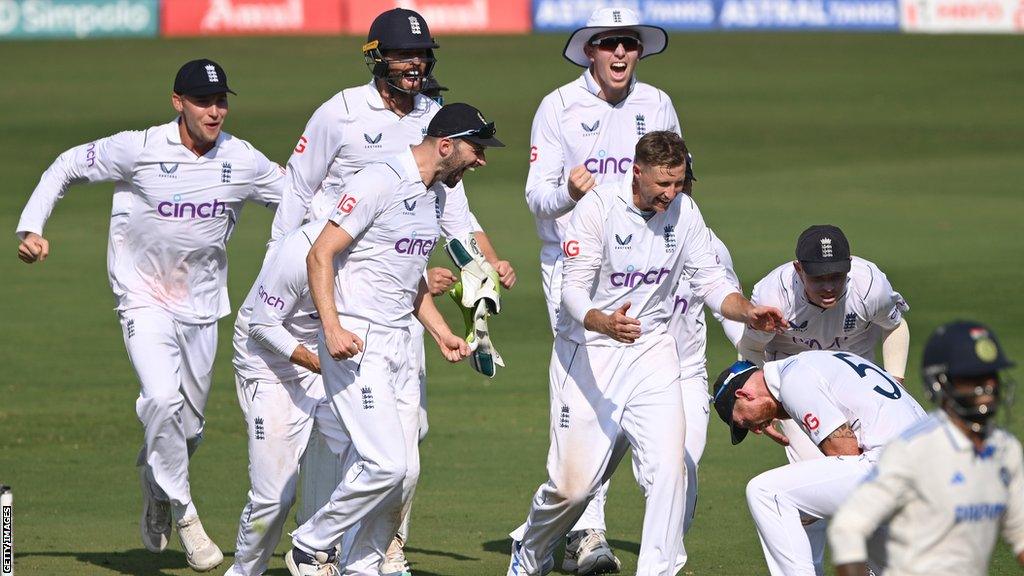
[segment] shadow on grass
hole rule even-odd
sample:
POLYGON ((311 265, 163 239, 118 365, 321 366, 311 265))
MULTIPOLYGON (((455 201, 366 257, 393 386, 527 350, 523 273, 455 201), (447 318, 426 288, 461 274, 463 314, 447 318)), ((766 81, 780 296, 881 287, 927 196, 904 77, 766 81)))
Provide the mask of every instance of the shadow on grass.
MULTIPOLYGON (((482 543, 483 551, 496 553, 509 556, 511 548, 511 539, 505 538, 506 539, 493 540, 482 543)), ((640 547, 639 543, 635 542, 612 539, 607 540, 615 552, 622 551, 631 553, 636 557, 639 553, 640 547)), ((555 560, 556 572, 560 571, 560 567, 563 559, 564 546, 560 545, 556 548, 555 555, 555 560)))
MULTIPOLYGON (((178 572, 188 568, 184 552, 176 550, 167 550, 158 554, 150 552, 144 549, 135 549, 119 552, 18 552, 16 557, 70 558, 108 570, 131 576, 171 576, 168 570, 178 572)), ((217 569, 225 569, 231 564, 230 553, 225 553, 225 560, 217 569)))

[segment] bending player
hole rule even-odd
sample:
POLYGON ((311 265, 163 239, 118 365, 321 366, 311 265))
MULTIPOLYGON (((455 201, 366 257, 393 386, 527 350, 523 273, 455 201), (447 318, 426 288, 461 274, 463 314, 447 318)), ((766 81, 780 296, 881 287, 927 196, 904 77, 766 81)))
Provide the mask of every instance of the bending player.
POLYGON ((211 60, 192 60, 181 67, 175 79, 171 102, 178 115, 172 122, 139 131, 127 131, 67 150, 44 174, 22 213, 18 226, 20 259, 28 263, 45 260, 50 246, 41 233, 50 214, 71 183, 116 181, 108 260, 108 270, 127 349, 141 386, 136 408, 145 436, 138 460, 143 497, 141 530, 144 546, 153 553, 165 550, 174 523, 190 566, 197 571, 212 570, 224 557, 203 529, 190 492, 188 463, 203 437, 205 404, 209 393, 217 338, 217 320, 228 314, 226 245, 245 201, 276 207, 285 183, 283 170, 246 142, 221 131, 228 111, 228 87, 225 71, 211 60))
MULTIPOLYGON (((909 329, 903 315, 910 309, 902 295, 893 288, 885 274, 872 262, 851 255, 850 245, 843 231, 833 225, 816 225, 803 230, 796 243, 796 260, 780 265, 756 284, 751 295, 751 302, 779 307, 791 324, 784 334, 772 335, 746 331, 738 347, 742 357, 759 365, 768 360, 780 360, 807 350, 820 349, 851 352, 874 362, 876 346, 881 343, 883 367, 901 383, 904 376, 909 348, 909 329)), ((823 456, 792 419, 779 422, 780 434, 773 425, 765 432, 784 445, 790 463, 823 456)), ((811 522, 806 527, 814 552, 816 570, 823 571, 826 522, 811 522)))
MULTIPOLYGON (((530 166, 526 189, 527 204, 534 216, 542 246, 540 254, 542 281, 552 329, 555 333, 561 297, 562 247, 573 208, 596 184, 618 182, 630 173, 637 140, 649 131, 667 130, 681 133, 678 119, 668 94, 636 79, 635 73, 639 60, 663 52, 667 44, 667 34, 659 27, 640 24, 639 15, 624 6, 595 9, 585 26, 572 34, 563 53, 564 58, 585 70, 577 79, 549 93, 539 105, 532 124, 530 166)), ((581 576, 617 571, 620 565, 605 537, 604 503, 608 488, 605 484, 567 536, 563 569, 581 576)), ((554 407, 556 390, 549 389, 550 401, 554 407)))
POLYGON ((576 207, 567 234, 561 309, 550 369, 551 387, 557 394, 551 412, 551 444, 548 460, 549 480, 536 491, 526 523, 514 532, 508 576, 545 575, 553 566, 553 552, 562 534, 578 520, 586 506, 613 472, 627 448, 633 447, 636 474, 647 501, 637 575, 675 575, 682 545, 687 477, 684 461, 685 420, 675 341, 666 330, 672 311, 672 292, 685 267, 696 271, 688 283, 713 311, 759 329, 775 330, 785 323, 778 309, 752 306, 731 284, 709 245, 707 230, 698 208, 688 196, 679 197, 688 171, 686 145, 676 132, 650 132, 638 141, 629 179, 595 187, 576 207))
MULTIPOLYGON (((730 426, 733 445, 740 443, 750 430, 760 434, 769 428, 775 419, 792 419, 818 448, 823 457, 795 462, 760 474, 747 484, 746 495, 770 572, 774 576, 812 576, 816 573, 810 540, 803 528, 803 521, 830 518, 850 494, 871 472, 883 446, 926 415, 920 406, 894 378, 867 360, 848 352, 807 351, 783 360, 768 362, 761 368, 747 361, 737 362, 718 376, 714 392, 714 406, 721 419, 730 426)), ((885 557, 879 552, 872 555, 874 561, 885 557)))
POLYGON ((325 575, 335 571, 335 550, 346 531, 361 523, 346 571, 364 574, 379 574, 379 565, 399 526, 405 476, 418 474, 417 424, 414 418, 412 435, 398 405, 406 387, 419 388, 407 357, 411 336, 409 329, 414 311, 430 332, 440 335, 446 357, 454 361, 470 354, 466 342, 450 332, 439 314, 434 318, 423 316, 430 311, 421 278, 439 231, 438 216, 446 211, 446 189, 458 184, 466 170, 485 165, 485 147, 503 145, 494 136, 494 123, 486 123, 478 110, 462 103, 443 107, 430 122, 424 141, 385 163, 374 163, 355 175, 335 214, 316 239, 307 259, 311 294, 322 324, 318 348, 325 388, 332 406, 352 444, 346 464, 346 473, 327 504, 292 533, 294 546, 285 559, 292 576, 325 575))
POLYGON ((922 359, 922 375, 926 393, 938 408, 887 445, 872 476, 849 497, 832 520, 828 535, 839 576, 867 575, 865 543, 882 524, 887 522, 886 548, 889 554, 886 575, 985 576, 998 531, 1002 532, 1020 564, 1024 565, 1024 468, 1021 444, 1011 433, 995 426, 994 420, 1002 403, 1011 397, 1006 388, 1014 383, 1001 373, 1013 366, 992 331, 978 322, 958 321, 941 326, 929 337, 922 359))

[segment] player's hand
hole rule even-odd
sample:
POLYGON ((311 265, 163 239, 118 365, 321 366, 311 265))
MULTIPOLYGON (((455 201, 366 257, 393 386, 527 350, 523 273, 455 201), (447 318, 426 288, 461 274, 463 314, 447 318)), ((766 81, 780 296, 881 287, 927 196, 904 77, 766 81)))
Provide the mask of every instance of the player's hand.
POLYGON ((343 360, 348 359, 362 352, 364 344, 362 340, 356 335, 339 326, 332 329, 324 328, 325 341, 327 345, 328 351, 331 357, 337 360, 343 360))
POLYGON ((595 309, 589 311, 585 320, 585 328, 604 334, 617 341, 625 343, 633 343, 641 334, 641 324, 639 320, 625 315, 631 305, 628 301, 612 314, 605 314, 595 309))
POLYGON ((748 327, 760 331, 781 334, 789 325, 787 320, 783 316, 781 311, 774 307, 757 305, 750 308, 747 313, 746 323, 748 327))
POLYGON ((18 257, 24 262, 30 264, 39 261, 45 260, 49 253, 49 243, 45 238, 36 233, 28 232, 19 244, 18 257))
POLYGON ((469 346, 465 340, 449 332, 448 334, 440 336, 437 340, 438 345, 445 359, 453 363, 458 362, 469 356, 471 352, 469 346))
POLYGON ((290 357, 290 361, 315 373, 320 374, 321 372, 319 356, 304 346, 299 344, 290 357))
POLYGON ((573 200, 578 201, 596 185, 596 180, 593 174, 581 164, 571 170, 568 178, 567 185, 570 196, 573 200))
POLYGON ((776 419, 771 421, 768 425, 763 428, 751 430, 757 434, 763 434, 782 446, 788 446, 790 443, 788 437, 781 431, 781 424, 779 420, 776 419))
POLYGON ((427 285, 429 293, 433 296, 439 296, 449 289, 458 279, 453 272, 443 267, 436 267, 427 270, 427 285))
POLYGON ((505 260, 500 260, 495 263, 494 267, 499 277, 501 285, 506 289, 510 289, 516 284, 516 274, 511 264, 505 260))

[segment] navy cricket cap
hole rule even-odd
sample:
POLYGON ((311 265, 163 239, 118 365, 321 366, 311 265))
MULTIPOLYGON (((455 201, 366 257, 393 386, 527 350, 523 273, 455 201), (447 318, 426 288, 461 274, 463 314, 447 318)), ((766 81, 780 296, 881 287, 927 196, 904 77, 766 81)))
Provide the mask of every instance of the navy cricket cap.
POLYGON ((732 445, 739 444, 746 436, 749 430, 737 427, 733 421, 732 416, 736 398, 735 392, 742 387, 758 368, 753 363, 741 360, 734 363, 720 374, 716 380, 714 387, 713 405, 720 418, 730 427, 732 445))
POLYGON ((932 334, 926 344, 922 359, 922 371, 925 381, 937 374, 946 374, 949 378, 964 377, 977 377, 995 373, 1015 365, 1006 356, 994 333, 986 326, 980 323, 971 321, 955 321, 937 328, 932 334))
POLYGON ((227 76, 223 68, 214 61, 207 59, 199 59, 187 62, 180 68, 174 81, 173 92, 180 95, 197 96, 205 96, 215 94, 227 93, 236 94, 227 86, 227 76))
POLYGON ((477 108, 465 103, 452 103, 444 106, 438 111, 429 124, 427 130, 427 135, 433 137, 461 138, 485 147, 504 147, 503 143, 495 137, 496 130, 494 122, 487 122, 482 114, 477 108))
POLYGON ((798 239, 796 249, 796 257, 805 273, 811 276, 820 276, 838 272, 847 273, 851 270, 851 255, 849 243, 843 232, 837 227, 833 225, 814 225, 802 232, 798 239))
POLYGON ((420 14, 415 11, 403 8, 394 8, 378 15, 371 24, 363 50, 364 53, 370 50, 436 49, 440 47, 431 35, 426 22, 420 14))

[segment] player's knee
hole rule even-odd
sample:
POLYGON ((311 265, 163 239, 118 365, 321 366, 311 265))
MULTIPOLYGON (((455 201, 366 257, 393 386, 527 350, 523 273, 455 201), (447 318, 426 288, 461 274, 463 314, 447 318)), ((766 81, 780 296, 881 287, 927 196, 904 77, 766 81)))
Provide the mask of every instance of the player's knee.
POLYGON ((403 461, 389 460, 385 460, 378 463, 373 472, 375 479, 386 487, 400 486, 404 480, 408 472, 407 464, 403 461))
POLYGON ((774 499, 774 493, 763 474, 755 477, 748 482, 746 488, 746 496, 748 504, 751 510, 757 509, 774 499))
POLYGON ((184 399, 179 392, 174 391, 174 393, 162 394, 156 394, 144 397, 140 397, 137 403, 137 411, 140 418, 144 423, 175 418, 177 413, 181 410, 184 404, 184 399))
POLYGON ((555 498, 562 501, 569 507, 581 507, 586 505, 592 497, 596 491, 596 487, 580 484, 565 484, 557 486, 554 492, 555 498))

